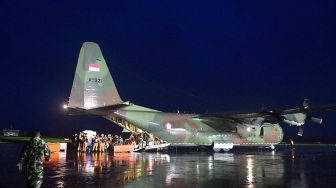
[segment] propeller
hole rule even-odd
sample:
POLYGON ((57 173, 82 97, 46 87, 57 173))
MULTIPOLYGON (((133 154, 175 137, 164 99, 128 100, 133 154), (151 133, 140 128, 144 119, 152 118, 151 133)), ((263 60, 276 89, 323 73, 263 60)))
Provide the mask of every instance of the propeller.
POLYGON ((324 119, 313 117, 307 117, 307 119, 305 120, 318 124, 322 124, 323 120, 324 119))
POLYGON ((298 136, 303 136, 304 126, 302 126, 304 125, 300 126, 298 132, 298 136))
POLYGON ((307 109, 308 108, 310 104, 310 100, 308 99, 304 99, 303 106, 304 109, 307 109))
MULTIPOLYGON (((318 124, 322 124, 323 120, 323 119, 315 117, 306 117, 306 121, 307 121, 318 124)), ((309 99, 305 99, 303 103, 303 107, 304 109, 308 109, 310 104, 310 100, 309 99)), ((298 136, 303 136, 304 129, 304 125, 301 125, 299 128, 298 132, 298 136)))
MULTIPOLYGON (((318 124, 322 124, 323 120, 324 119, 313 117, 307 117, 306 120, 307 121, 318 124)), ((299 128, 298 132, 298 136, 303 136, 304 129, 304 125, 301 125, 299 128)))

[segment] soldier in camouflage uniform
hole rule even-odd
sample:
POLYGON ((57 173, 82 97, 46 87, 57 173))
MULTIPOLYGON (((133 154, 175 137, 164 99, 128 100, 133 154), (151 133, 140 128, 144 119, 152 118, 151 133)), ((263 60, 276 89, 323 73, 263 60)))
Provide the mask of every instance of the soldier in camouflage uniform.
POLYGON ((32 187, 37 188, 41 187, 43 179, 43 172, 42 157, 44 154, 45 160, 49 161, 50 159, 50 150, 48 146, 45 142, 45 141, 40 138, 40 132, 38 131, 34 131, 33 136, 29 142, 23 150, 21 155, 19 158, 17 166, 20 171, 22 170, 22 165, 25 165, 27 173, 26 175, 28 187, 32 187))

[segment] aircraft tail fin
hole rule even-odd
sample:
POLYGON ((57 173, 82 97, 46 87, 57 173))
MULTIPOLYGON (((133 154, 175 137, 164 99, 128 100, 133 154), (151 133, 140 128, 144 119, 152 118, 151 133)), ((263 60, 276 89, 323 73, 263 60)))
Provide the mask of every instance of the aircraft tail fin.
POLYGON ((117 90, 104 58, 98 44, 91 42, 85 42, 82 46, 80 51, 78 60, 74 79, 68 104, 68 107, 73 108, 91 109, 96 108, 118 104, 123 102, 120 97, 117 90))

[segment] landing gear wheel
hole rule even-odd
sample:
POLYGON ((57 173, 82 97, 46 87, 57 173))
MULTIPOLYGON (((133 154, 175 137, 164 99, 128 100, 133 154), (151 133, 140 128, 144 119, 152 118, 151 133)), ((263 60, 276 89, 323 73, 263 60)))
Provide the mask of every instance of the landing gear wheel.
POLYGON ((219 152, 222 151, 226 152, 230 151, 233 147, 234 146, 233 143, 214 143, 213 149, 215 152, 219 152))
POLYGON ((220 152, 222 150, 219 148, 213 148, 214 152, 220 152))

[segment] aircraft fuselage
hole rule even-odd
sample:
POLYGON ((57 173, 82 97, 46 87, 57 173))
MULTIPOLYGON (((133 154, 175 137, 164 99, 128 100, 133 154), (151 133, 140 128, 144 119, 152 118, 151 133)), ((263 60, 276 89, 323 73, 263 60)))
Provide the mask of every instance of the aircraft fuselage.
POLYGON ((131 105, 120 109, 104 117, 109 120, 113 117, 117 117, 131 123, 132 124, 149 133, 153 134, 157 137, 173 145, 211 145, 215 143, 226 143, 243 146, 268 146, 280 143, 283 138, 283 132, 279 124, 265 123, 261 126, 250 125, 241 123, 239 124, 235 122, 210 126, 206 124, 200 119, 197 118, 198 114, 190 114, 170 113, 162 112, 147 108, 135 105, 131 105))

